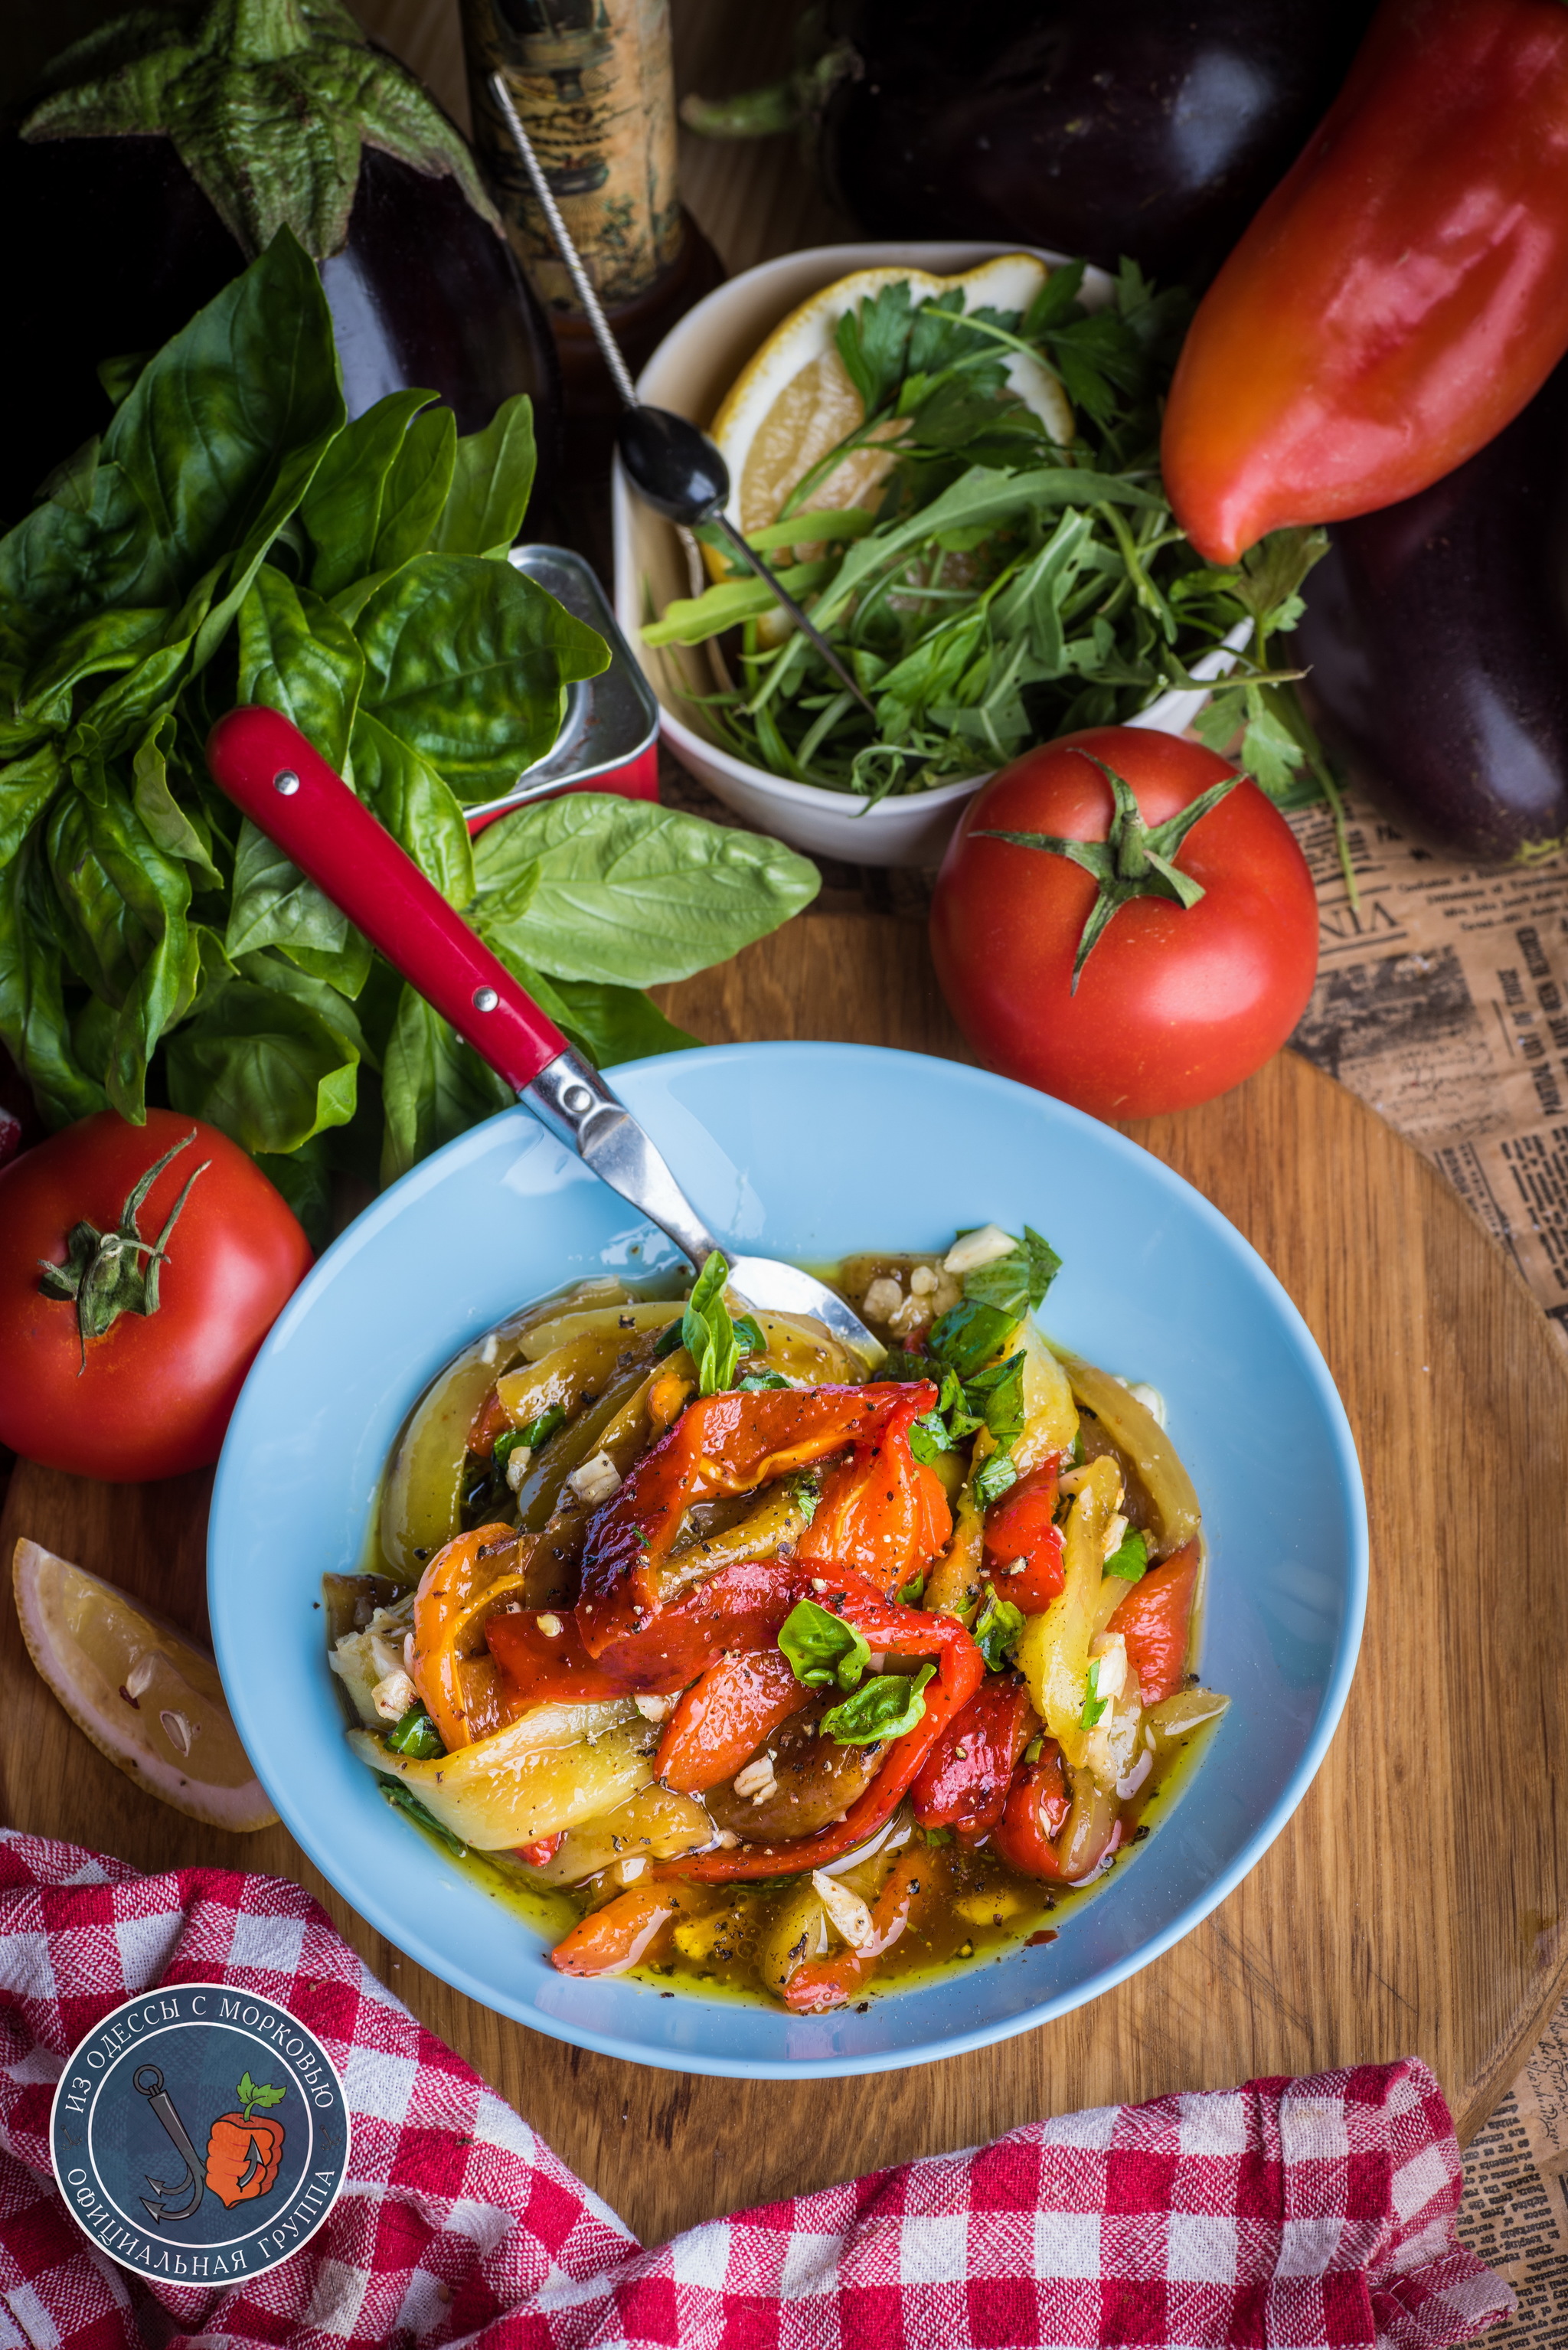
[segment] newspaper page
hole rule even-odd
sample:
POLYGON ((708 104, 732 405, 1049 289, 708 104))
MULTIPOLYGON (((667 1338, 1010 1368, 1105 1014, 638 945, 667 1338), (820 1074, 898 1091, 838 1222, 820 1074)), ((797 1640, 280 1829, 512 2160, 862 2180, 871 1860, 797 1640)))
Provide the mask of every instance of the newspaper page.
POLYGON ((1465 2189, 1457 2225, 1463 2242, 1512 2287, 1519 2302, 1516 2316, 1486 2336, 1489 2350, 1563 2350, 1568 2342, 1568 2003, 1567 1999, 1559 2007, 1511 2089, 1467 2150, 1464 2161, 1465 2189))
POLYGON ((1317 806, 1292 818, 1318 889, 1321 928, 1320 975, 1293 1045, 1355 1093, 1429 1158, 1511 1254, 1566 1346, 1568 1342, 1568 858, 1559 857, 1532 868, 1469 869, 1410 840, 1357 795, 1347 800, 1348 842, 1360 902, 1352 908, 1327 808, 1317 806))

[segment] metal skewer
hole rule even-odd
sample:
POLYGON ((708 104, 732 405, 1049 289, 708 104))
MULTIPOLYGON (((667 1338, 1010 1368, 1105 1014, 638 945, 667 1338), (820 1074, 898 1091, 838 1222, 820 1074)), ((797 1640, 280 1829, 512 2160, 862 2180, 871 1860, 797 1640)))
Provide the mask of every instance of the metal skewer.
POLYGON ((627 411, 617 432, 617 446, 632 488, 654 511, 688 526, 712 525, 770 591, 854 699, 875 720, 875 707, 846 665, 724 510, 732 489, 724 456, 708 436, 688 420, 640 400, 621 351, 517 111, 503 74, 490 75, 490 88, 503 114, 612 380, 627 411))

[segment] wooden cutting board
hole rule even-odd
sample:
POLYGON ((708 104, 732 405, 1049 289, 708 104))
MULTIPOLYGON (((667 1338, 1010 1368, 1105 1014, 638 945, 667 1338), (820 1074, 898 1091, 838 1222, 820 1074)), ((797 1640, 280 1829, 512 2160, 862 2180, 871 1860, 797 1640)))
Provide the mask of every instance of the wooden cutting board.
MULTIPOLYGON (((1568 1379, 1542 1317, 1501 1253, 1438 1178, 1353 1097, 1288 1055, 1224 1101, 1135 1131, 1220 1207, 1262 1251, 1305 1315, 1339 1383, 1361 1451, 1373 1523, 1372 1596, 1361 1665, 1346 1716, 1314 1788, 1254 1875, 1186 1942, 1096 2005, 992 2050, 916 2071, 860 2080, 751 2085, 642 2070, 563 2046, 479 2008, 402 1959, 327 1887, 280 1826, 249 1838, 218 1836, 161 1807, 97 1754, 32 1673, 5 1591, 0 1608, 0 1807, 10 1825, 103 1848, 150 1870, 197 1862, 277 1870, 315 1891, 375 1971, 493 2084, 646 2241, 763 2198, 811 2189, 895 2160, 979 2141, 1023 2121, 1086 2105, 1419 2053, 1439 2074, 1465 2134, 1483 2116, 1553 1990, 1564 1955, 1564 1866, 1554 1792, 1568 1783, 1568 1682, 1558 1659, 1568 1465, 1568 1379)), ((873 912, 810 914, 722 969, 665 993, 667 1008, 699 1035, 841 1037, 967 1057, 937 994, 919 925, 873 912)), ((0 1542, 28 1534, 142 1596, 186 1626, 201 1627, 205 1477, 143 1489, 99 1486, 22 1465, 13 1477, 0 1542)))

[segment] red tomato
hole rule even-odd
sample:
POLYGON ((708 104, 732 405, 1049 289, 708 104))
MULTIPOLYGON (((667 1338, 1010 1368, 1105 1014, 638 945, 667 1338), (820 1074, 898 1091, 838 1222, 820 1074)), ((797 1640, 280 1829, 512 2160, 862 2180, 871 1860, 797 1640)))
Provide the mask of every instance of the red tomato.
POLYGON ((1303 1012, 1315 977, 1319 922, 1311 875, 1287 823, 1252 782, 1243 781, 1197 822, 1169 861, 1206 893, 1190 908, 1155 895, 1119 905, 1088 955, 1074 993, 1073 965, 1098 888, 1090 873, 1062 855, 981 836, 997 829, 1106 843, 1114 814, 1114 794, 1096 758, 1125 778, 1148 827, 1160 826, 1235 770, 1199 743, 1137 728, 1098 728, 1062 738, 1004 769, 971 801, 950 846, 934 894, 929 937, 940 986, 970 1043, 990 1066, 1106 1119, 1140 1118, 1189 1107, 1226 1091, 1254 1072, 1283 1044, 1303 1012))
MULTIPOLYGON (((244 1375, 269 1327, 313 1261, 304 1232, 278 1192, 238 1146, 211 1125, 154 1107, 139 1128, 105 1110, 57 1133, 0 1170, 0 1441, 42 1464, 113 1481, 142 1482, 180 1473, 214 1461, 244 1375), (76 1226, 157 1243, 187 1182, 191 1186, 158 1268, 156 1311, 121 1310, 99 1336, 81 1336, 76 1303, 50 1293, 39 1262, 67 1267, 76 1226), (177 1153, 153 1181, 131 1225, 122 1222, 130 1194, 168 1152, 177 1153)), ((120 1256, 145 1270, 151 1258, 122 1242, 120 1256)))

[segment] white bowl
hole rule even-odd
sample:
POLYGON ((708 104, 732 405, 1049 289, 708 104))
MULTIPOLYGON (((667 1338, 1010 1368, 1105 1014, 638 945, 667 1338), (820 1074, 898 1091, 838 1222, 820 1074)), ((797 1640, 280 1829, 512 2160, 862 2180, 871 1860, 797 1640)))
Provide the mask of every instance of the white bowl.
MULTIPOLYGON (((988 778, 981 775, 878 802, 779 777, 722 748, 681 686, 701 693, 711 690, 703 648, 651 650, 641 642, 640 628, 671 599, 692 592, 687 554, 677 528, 636 500, 617 459, 612 482, 616 618, 659 703, 662 737, 684 766, 749 824, 809 853, 867 866, 929 866, 939 863, 963 805, 988 778)), ((748 359, 778 322, 819 289, 858 268, 905 266, 950 276, 1009 251, 1031 251, 1054 266, 1066 257, 1043 249, 991 243, 849 244, 805 249, 760 265, 726 282, 686 314, 656 349, 637 383, 641 399, 706 425, 748 359)), ((1129 723, 1174 734, 1188 728, 1208 697, 1201 691, 1179 689, 1160 695, 1129 723)), ((1213 680, 1226 673, 1251 632, 1247 621, 1194 666, 1193 673, 1213 680)), ((1109 299, 1112 280, 1093 266, 1085 271, 1083 298, 1093 307, 1109 299)))

